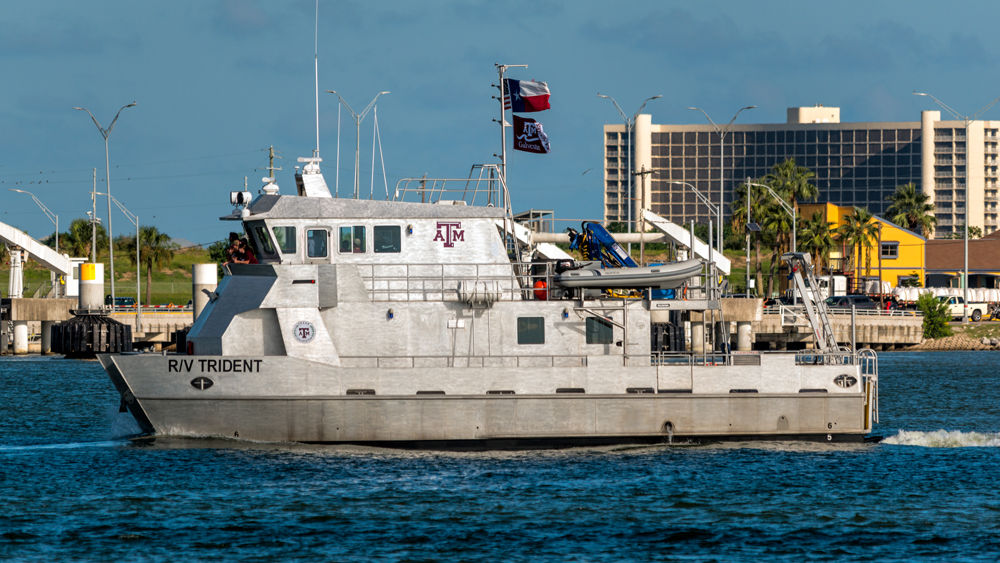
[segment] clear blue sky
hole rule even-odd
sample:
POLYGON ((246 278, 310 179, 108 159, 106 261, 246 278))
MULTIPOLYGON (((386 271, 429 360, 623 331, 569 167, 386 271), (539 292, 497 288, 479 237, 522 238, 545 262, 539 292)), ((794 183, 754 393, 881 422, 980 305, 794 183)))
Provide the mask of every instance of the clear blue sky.
MULTIPOLYGON (((551 155, 511 154, 509 176, 515 210, 550 207, 562 218, 601 218, 601 125, 620 120, 610 103, 595 96, 598 91, 613 95, 631 113, 648 95, 664 95, 646 107, 656 123, 701 123, 701 115, 684 109, 695 104, 724 122, 742 105, 757 104, 740 122, 783 123, 787 106, 821 104, 841 107, 842 121, 917 120, 930 101, 910 95, 914 89, 929 91, 964 113, 973 113, 1000 94, 1000 41, 996 41, 1000 3, 964 2, 953 6, 927 1, 759 2, 450 1, 388 2, 320 0, 319 89, 337 89, 358 110, 380 90, 392 91, 379 102, 378 115, 390 189, 403 176, 462 177, 473 163, 490 162, 499 150, 493 62, 531 65, 511 77, 548 81, 553 109, 533 115, 544 124, 554 150, 551 155)), ((256 193, 270 144, 284 157, 277 180, 284 193, 294 193, 294 158, 310 155, 315 142, 313 88, 314 0, 174 0, 163 2, 10 0, 0 14, 0 187, 29 189, 59 215, 63 230, 90 207, 91 168, 104 178, 104 143, 87 115, 70 108, 85 105, 106 125, 119 107, 135 99, 139 107, 124 111, 111 136, 112 193, 143 220, 174 236, 202 244, 223 238, 232 226, 216 220, 229 212, 228 191, 242 188, 245 175, 256 193)), ((0 219, 42 238, 53 228, 28 196, 0 190, 0 219)), ((328 184, 334 184, 337 135, 337 97, 323 93, 320 99, 320 148, 328 184)), ((342 135, 341 191, 353 175, 354 128, 345 120, 342 135)), ((362 126, 362 186, 370 183, 371 116, 362 126)), ((115 234, 133 229, 115 210, 115 234)), ((1000 120, 996 107, 984 116, 1000 120)))

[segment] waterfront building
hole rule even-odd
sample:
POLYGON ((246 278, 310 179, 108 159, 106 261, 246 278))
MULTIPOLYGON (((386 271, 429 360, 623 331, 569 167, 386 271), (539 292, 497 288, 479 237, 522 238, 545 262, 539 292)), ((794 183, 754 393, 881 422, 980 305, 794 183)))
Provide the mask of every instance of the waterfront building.
MULTIPOLYGON (((964 266, 963 239, 928 241, 926 253, 927 260, 926 287, 953 287, 960 288, 964 266)), ((995 232, 980 239, 970 239, 968 252, 969 288, 1000 288, 1000 232, 995 232)))
POLYGON ((900 185, 912 182, 930 197, 936 220, 934 237, 941 238, 961 231, 968 205, 971 225, 990 233, 1000 228, 998 221, 998 148, 1000 121, 972 121, 968 126, 962 121, 941 120, 941 111, 922 111, 918 122, 840 122, 840 108, 819 106, 788 108, 786 124, 731 124, 723 146, 711 124, 653 124, 649 113, 636 116, 631 148, 622 124, 604 125, 604 221, 621 223, 640 216, 643 207, 679 223, 706 223, 710 213, 686 184, 690 184, 715 203, 719 201, 720 174, 725 205, 732 203, 735 189, 746 178, 762 178, 775 165, 789 158, 816 173, 813 182, 819 189, 819 200, 841 205, 867 207, 874 215, 882 215, 890 204, 886 199, 900 185), (629 191, 627 154, 632 153, 633 189, 629 191))
MULTIPOLYGON (((873 216, 872 221, 878 225, 879 238, 872 241, 871 247, 855 257, 853 264, 848 260, 849 250, 841 240, 833 234, 836 245, 834 250, 830 252, 824 265, 824 273, 844 275, 849 278, 853 289, 862 290, 866 289, 862 282, 888 282, 893 289, 905 282, 916 282, 921 286, 926 286, 926 254, 927 240, 922 236, 878 216, 873 216)), ((835 233, 854 212, 854 206, 840 206, 829 203, 816 204, 800 204, 799 211, 804 221, 817 212, 830 224, 831 233, 835 233)))

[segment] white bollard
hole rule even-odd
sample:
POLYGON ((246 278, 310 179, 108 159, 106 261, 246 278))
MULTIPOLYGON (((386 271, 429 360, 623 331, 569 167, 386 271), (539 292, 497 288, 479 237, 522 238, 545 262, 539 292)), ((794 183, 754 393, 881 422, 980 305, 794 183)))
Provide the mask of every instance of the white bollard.
POLYGON ((41 321, 41 344, 40 353, 43 355, 48 355, 52 353, 52 327, 55 321, 41 321))
POLYGON ((193 320, 196 320, 208 303, 210 299, 208 294, 215 291, 218 284, 217 266, 214 262, 209 264, 194 264, 192 267, 192 290, 193 320))
POLYGON ((705 350, 705 345, 704 322, 692 321, 691 324, 691 351, 697 353, 703 353, 705 350))
POLYGON ((24 355, 28 353, 28 321, 14 321, 13 344, 13 353, 16 355, 24 355))
POLYGON ((750 351, 752 348, 752 322, 741 322, 743 321, 737 323, 737 351, 750 351))
POLYGON ((79 267, 79 308, 82 310, 94 310, 101 309, 104 305, 104 265, 101 263, 82 263, 79 267))

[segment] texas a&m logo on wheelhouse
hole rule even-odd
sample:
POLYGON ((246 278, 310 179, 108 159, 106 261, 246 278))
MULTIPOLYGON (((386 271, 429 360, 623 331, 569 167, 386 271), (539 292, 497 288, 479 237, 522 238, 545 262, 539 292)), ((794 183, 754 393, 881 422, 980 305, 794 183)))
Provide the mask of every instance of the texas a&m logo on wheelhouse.
POLYGON ((438 221, 436 234, 433 241, 442 241, 444 247, 449 248, 454 247, 456 241, 464 241, 464 231, 461 227, 461 222, 457 221, 438 221))

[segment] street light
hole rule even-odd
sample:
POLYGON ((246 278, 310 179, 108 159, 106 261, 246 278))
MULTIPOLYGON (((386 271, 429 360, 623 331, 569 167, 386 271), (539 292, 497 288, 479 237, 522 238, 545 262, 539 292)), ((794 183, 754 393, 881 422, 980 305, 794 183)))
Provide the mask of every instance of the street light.
MULTIPOLYGON (((141 331, 141 273, 139 227, 139 220, 138 216, 130 211, 114 197, 109 194, 100 192, 92 192, 96 195, 103 195, 108 196, 110 201, 114 203, 131 223, 136 227, 136 284, 137 288, 136 295, 136 332, 141 331)), ((112 302, 112 310, 114 310, 115 304, 114 299, 112 302)))
POLYGON ((795 207, 791 206, 770 187, 764 184, 757 183, 746 181, 747 186, 755 186, 764 188, 771 195, 792 218, 792 247, 791 251, 794 253, 797 252, 796 235, 796 212, 795 207))
MULTIPOLYGON (((713 127, 720 138, 720 161, 719 204, 720 210, 724 203, 724 172, 725 168, 724 141, 730 127, 738 116, 745 110, 757 108, 756 104, 743 107, 737 111, 725 126, 720 127, 709 115, 703 108, 690 106, 686 109, 690 110, 699 111, 704 114, 713 127)), ((718 231, 718 252, 723 252, 722 218, 720 213, 717 219, 718 231)))
POLYGON ((59 251, 59 224, 58 215, 50 210, 31 192, 24 190, 13 188, 9 188, 10 191, 26 194, 30 196, 43 212, 55 226, 55 250, 57 254, 59 251))
MULTIPOLYGON (((610 100, 613 104, 624 122, 627 138, 627 169, 628 187, 625 200, 628 202, 628 207, 627 220, 630 232, 634 230, 633 221, 633 212, 632 208, 634 199, 632 195, 633 191, 632 181, 632 159, 631 150, 633 141, 632 138, 632 132, 637 118, 648 102, 663 97, 658 94, 645 99, 631 118, 628 117, 614 98, 608 95, 597 93, 598 97, 610 100)), ((631 252, 631 242, 629 245, 629 252, 631 252)))
POLYGON ((968 248, 969 216, 969 127, 970 123, 998 102, 1000 97, 996 98, 973 115, 962 115, 952 108, 934 96, 928 93, 914 91, 912 95, 929 97, 935 102, 958 120, 964 122, 966 143, 966 172, 965 183, 964 240, 963 304, 963 323, 968 323, 968 248))
POLYGON ((106 189, 109 196, 108 209, 108 226, 107 233, 109 241, 109 258, 111 274, 111 286, 112 306, 114 306, 115 298, 115 278, 112 223, 111 217, 110 180, 109 139, 112 131, 122 111, 128 108, 134 107, 138 104, 134 101, 121 107, 115 115, 107 128, 103 128, 91 111, 83 107, 73 107, 73 109, 87 112, 98 129, 105 141, 106 163, 106 189))
POLYGON ((348 109, 355 121, 356 125, 356 147, 355 162, 354 185, 354 195, 355 199, 359 199, 359 166, 360 144, 360 125, 363 120, 371 109, 375 106, 376 102, 380 96, 391 93, 388 91, 382 91, 375 95, 375 96, 361 112, 355 112, 343 97, 337 92, 333 90, 327 90, 327 92, 337 95, 340 102, 348 109))
MULTIPOLYGON (((707 206, 711 214, 717 217, 720 215, 720 207, 716 206, 692 184, 684 181, 670 181, 671 184, 686 186, 691 189, 699 200, 707 206)), ((713 241, 709 240, 709 248, 711 249, 713 241)), ((694 252, 693 244, 690 251, 694 252)))

